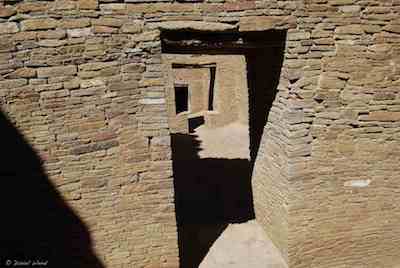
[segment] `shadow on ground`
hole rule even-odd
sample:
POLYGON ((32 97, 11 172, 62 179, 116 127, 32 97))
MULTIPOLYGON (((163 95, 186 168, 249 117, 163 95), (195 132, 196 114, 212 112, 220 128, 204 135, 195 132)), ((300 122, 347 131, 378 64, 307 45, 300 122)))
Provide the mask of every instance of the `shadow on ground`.
POLYGON ((0 199, 0 211, 2 211, 0 237, 0 267, 6 267, 8 260, 12 262, 8 265, 15 267, 33 267, 35 261, 40 261, 48 267, 79 267, 100 268, 104 267, 93 251, 90 235, 87 227, 65 202, 49 180, 42 167, 42 163, 37 154, 6 116, 0 110, 0 132, 1 136, 0 143, 2 151, 0 155, 0 174, 2 191, 0 199), (18 265, 16 261, 28 263, 18 265))
POLYGON ((178 232, 181 266, 185 268, 198 267, 201 262, 214 242, 226 228, 229 223, 239 223, 254 219, 254 212, 250 177, 251 177, 250 161, 246 159, 199 158, 198 153, 201 149, 200 144, 195 135, 173 134, 172 139, 176 214, 178 226, 178 232))

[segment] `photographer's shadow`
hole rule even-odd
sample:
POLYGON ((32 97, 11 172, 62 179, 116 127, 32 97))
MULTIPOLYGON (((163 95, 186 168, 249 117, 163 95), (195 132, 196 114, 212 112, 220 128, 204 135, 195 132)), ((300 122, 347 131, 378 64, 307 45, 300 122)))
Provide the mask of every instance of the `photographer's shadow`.
POLYGON ((2 190, 0 204, 2 214, 0 234, 0 267, 5 267, 8 261, 10 266, 31 267, 35 261, 37 266, 54 267, 78 267, 103 268, 103 265, 93 252, 91 238, 87 227, 66 203, 49 180, 42 167, 42 162, 37 154, 0 109, 0 147, 2 151, 0 155, 0 174, 2 190), (22 262, 27 262, 24 266, 22 262))

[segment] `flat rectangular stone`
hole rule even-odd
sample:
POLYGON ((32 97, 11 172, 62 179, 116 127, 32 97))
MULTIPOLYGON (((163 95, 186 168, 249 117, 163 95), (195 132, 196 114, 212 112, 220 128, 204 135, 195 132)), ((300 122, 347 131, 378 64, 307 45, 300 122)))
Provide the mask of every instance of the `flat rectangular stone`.
POLYGON ((79 0, 78 3, 79 10, 80 9, 89 9, 87 10, 97 9, 98 5, 98 0, 79 0))
POLYGON ((139 102, 139 103, 147 105, 156 104, 163 104, 165 103, 165 99, 158 99, 148 98, 144 98, 146 99, 141 99, 139 102))
POLYGON ((3 22, 5 23, 0 23, 0 34, 7 34, 16 33, 20 30, 19 29, 16 23, 12 22, 3 22))
POLYGON ((291 16, 250 16, 246 17, 241 17, 239 24, 239 31, 261 31, 273 29, 279 27, 288 28, 292 28, 296 23, 296 18, 291 16))
POLYGON ((46 67, 38 68, 37 73, 38 77, 41 78, 45 78, 57 76, 66 76, 73 75, 77 73, 77 67, 74 65, 70 65, 68 66, 46 67))
POLYGON ((88 36, 92 34, 91 29, 91 27, 88 27, 86 28, 69 29, 68 28, 67 33, 68 36, 73 38, 84 37, 88 36))
POLYGON ((26 85, 28 83, 27 80, 28 79, 7 79, 5 80, 0 80, 0 89, 7 89, 20 87, 26 85))
POLYGON ((81 18, 77 19, 66 19, 61 21, 60 26, 62 28, 70 29, 77 28, 82 28, 90 26, 91 24, 90 20, 87 18, 81 18))
POLYGON ((371 112, 367 115, 360 116, 360 120, 365 121, 400 121, 400 112, 381 111, 373 111, 375 112, 371 112))
POLYGON ((50 18, 45 18, 47 19, 31 19, 25 20, 21 22, 21 30, 25 31, 34 30, 44 30, 56 28, 58 25, 58 21, 54 19, 50 18))
POLYGON ((98 18, 100 19, 92 20, 92 25, 97 25, 113 27, 119 27, 123 25, 124 21, 119 19, 111 18, 98 18))

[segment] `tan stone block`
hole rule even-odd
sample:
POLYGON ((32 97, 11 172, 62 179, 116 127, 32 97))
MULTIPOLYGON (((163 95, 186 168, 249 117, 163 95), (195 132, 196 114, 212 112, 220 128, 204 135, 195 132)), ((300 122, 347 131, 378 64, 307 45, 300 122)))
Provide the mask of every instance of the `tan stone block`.
POLYGON ((75 1, 67 0, 58 0, 56 1, 55 1, 49 5, 49 9, 56 10, 71 10, 75 9, 77 4, 76 3, 75 1))
POLYGON ((365 121, 400 121, 400 112, 381 111, 374 111, 376 112, 371 112, 367 115, 363 116, 360 116, 360 120, 365 121))
POLYGON ((33 68, 24 68, 26 67, 18 69, 17 70, 7 75, 7 77, 12 79, 19 78, 31 78, 36 77, 36 70, 33 68))
POLYGON ((117 33, 118 31, 118 29, 113 27, 97 25, 96 25, 93 27, 94 33, 117 33))
POLYGON ((18 32, 13 35, 13 39, 16 41, 31 40, 36 39, 37 35, 37 33, 35 32, 18 32))
POLYGON ((305 40, 310 39, 311 35, 309 32, 289 32, 288 35, 288 40, 291 41, 305 40))
POLYGON ((95 62, 83 64, 79 65, 79 71, 93 71, 98 70, 109 67, 115 66, 119 64, 119 62, 115 61, 111 62, 95 62))
POLYGON ((52 30, 40 32, 39 31, 38 35, 37 35, 39 39, 61 39, 66 37, 66 31, 61 29, 57 29, 59 30, 52 30))
POLYGON ((44 78, 56 76, 66 76, 73 75, 77 73, 77 67, 74 65, 71 65, 67 66, 47 67, 38 68, 37 73, 39 78, 44 78))
POLYGON ((7 34, 16 33, 20 30, 19 29, 16 23, 12 22, 3 22, 5 23, 0 23, 0 34, 7 34))
POLYGON ((9 7, 0 6, 0 18, 6 18, 11 16, 15 14, 16 12, 15 10, 9 7))
POLYGON ((323 74, 320 76, 319 83, 319 87, 323 89, 342 89, 345 85, 346 82, 338 77, 336 76, 331 76, 327 74, 323 74))
POLYGON ((230 31, 238 28, 237 27, 237 26, 225 23, 208 22, 192 21, 168 21, 170 22, 153 23, 151 26, 155 28, 159 28, 167 30, 188 30, 209 31, 230 31))
POLYGON ((31 19, 25 20, 21 22, 21 30, 25 31, 34 30, 44 30, 56 28, 58 24, 58 21, 54 19, 50 18, 45 18, 43 19, 31 19))
POLYGON ((288 16, 247 16, 249 17, 244 17, 240 19, 239 26, 239 31, 260 31, 272 29, 277 27, 278 26, 283 26, 287 25, 288 27, 292 26, 296 23, 296 19, 294 17, 288 16))
POLYGON ((97 9, 98 7, 98 0, 79 0, 78 3, 79 10, 80 9, 97 9))
POLYGON ((329 0, 329 4, 333 6, 346 5, 350 5, 354 3, 354 0, 329 0))
POLYGON ((384 27, 383 30, 386 30, 384 31, 395 33, 400 34, 400 25, 388 25, 384 27))
POLYGON ((87 28, 67 29, 67 32, 68 36, 73 38, 84 37, 88 36, 92 34, 91 27, 87 27, 87 28))
POLYGON ((19 13, 25 13, 34 12, 45 11, 48 9, 47 2, 42 1, 40 2, 29 2, 26 1, 19 3, 16 8, 19 13))
POLYGON ((98 18, 100 19, 92 20, 92 25, 97 25, 113 27, 118 27, 122 26, 124 21, 120 19, 110 18, 98 18))
POLYGON ((340 26, 335 29, 335 33, 338 34, 349 34, 360 35, 364 33, 364 30, 362 26, 363 25, 353 24, 352 25, 340 26))
POLYGON ((140 73, 144 72, 145 68, 146 67, 142 64, 139 64, 134 63, 130 64, 123 65, 121 71, 125 73, 129 73, 136 72, 140 73))
POLYGON ((66 40, 50 39, 43 39, 45 40, 40 40, 38 43, 39 46, 44 47, 59 47, 64 45, 68 42, 66 40))
POLYGON ((124 33, 138 33, 142 32, 144 24, 142 21, 135 21, 137 22, 132 22, 124 24, 121 29, 121 32, 124 33))
POLYGON ((77 19, 66 19, 61 21, 60 23, 60 27, 63 28, 69 29, 76 28, 82 28, 87 27, 91 25, 90 20, 91 19, 85 18, 81 18, 77 19))
POLYGON ((0 89, 7 89, 20 87, 26 85, 28 83, 27 80, 28 79, 7 79, 5 80, 0 80, 0 89))
POLYGON ((365 24, 367 25, 362 25, 363 30, 367 33, 377 33, 381 31, 381 26, 379 25, 365 24))

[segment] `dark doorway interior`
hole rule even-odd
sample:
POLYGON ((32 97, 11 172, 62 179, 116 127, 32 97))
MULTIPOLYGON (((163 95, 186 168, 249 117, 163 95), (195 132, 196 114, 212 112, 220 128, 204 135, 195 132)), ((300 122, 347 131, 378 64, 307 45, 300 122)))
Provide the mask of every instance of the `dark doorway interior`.
POLYGON ((214 109, 214 89, 215 83, 216 67, 210 67, 210 79, 209 94, 208 105, 208 109, 209 111, 213 111, 214 109))
POLYGON ((205 123, 204 116, 196 116, 198 117, 189 118, 188 122, 189 128, 189 132, 192 133, 194 132, 196 128, 197 128, 205 123))
POLYGON ((175 86, 175 102, 176 114, 177 114, 188 111, 188 90, 188 86, 184 86, 182 85, 180 86, 175 86))
POLYGON ((283 59, 286 35, 286 31, 273 31, 240 33, 236 32, 228 33, 208 33, 173 31, 164 31, 162 35, 162 53, 189 54, 234 54, 245 55, 247 63, 247 75, 249 91, 249 123, 250 159, 200 158, 201 142, 193 135, 176 134, 172 135, 172 152, 175 194, 176 217, 178 226, 178 234, 181 268, 197 268, 215 241, 229 224, 244 222, 254 218, 254 213, 251 183, 251 176, 263 133, 273 101, 276 95, 283 59))

